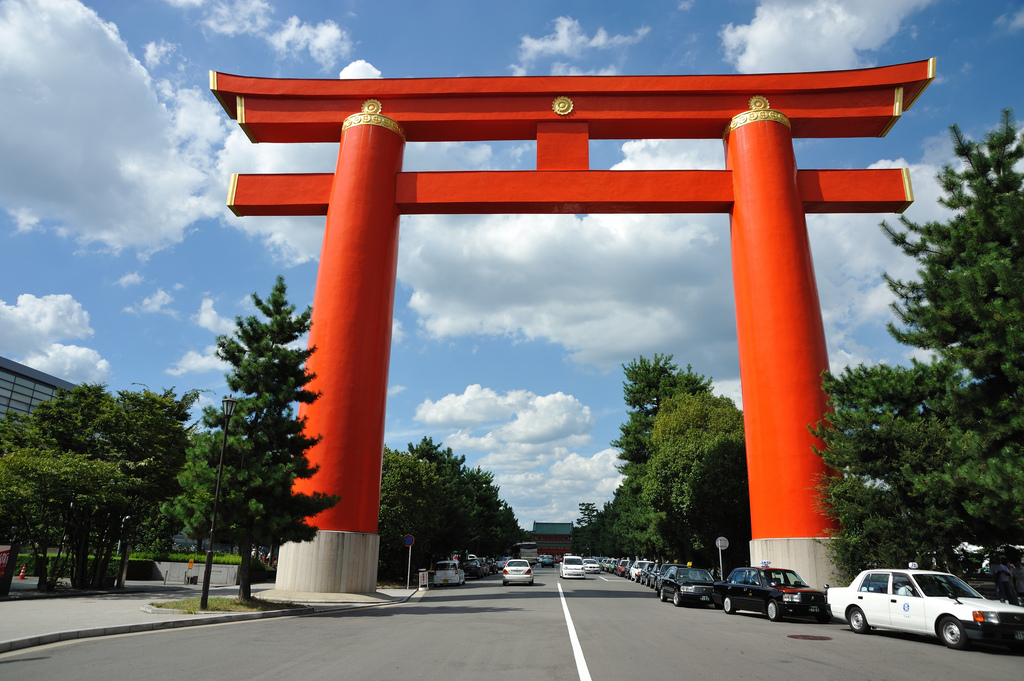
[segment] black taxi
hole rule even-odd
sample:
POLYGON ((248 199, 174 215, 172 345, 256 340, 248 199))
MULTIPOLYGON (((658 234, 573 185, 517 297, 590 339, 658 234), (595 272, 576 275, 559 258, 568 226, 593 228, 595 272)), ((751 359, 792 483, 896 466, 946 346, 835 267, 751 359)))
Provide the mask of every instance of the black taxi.
POLYGON ((823 624, 832 620, 831 611, 824 592, 811 587, 793 570, 765 566, 735 568, 726 580, 714 583, 714 598, 716 606, 721 607, 729 615, 741 610, 765 613, 771 621, 776 622, 786 617, 802 617, 813 618, 823 624))

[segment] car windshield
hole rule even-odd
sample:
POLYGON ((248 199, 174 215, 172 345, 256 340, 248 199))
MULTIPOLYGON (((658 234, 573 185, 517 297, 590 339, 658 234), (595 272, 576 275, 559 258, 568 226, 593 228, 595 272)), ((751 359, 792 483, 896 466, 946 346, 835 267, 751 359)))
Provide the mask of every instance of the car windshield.
POLYGON ((808 585, 800 578, 798 574, 791 570, 773 570, 763 570, 764 576, 768 583, 777 586, 784 586, 800 588, 808 588, 808 585))
POLYGON ((451 562, 438 562, 437 565, 437 570, 455 570, 455 564, 451 562))
POLYGON ((677 577, 679 581, 692 582, 713 582, 714 580, 710 573, 706 570, 700 569, 684 569, 677 572, 677 577))
POLYGON ((920 574, 914 576, 922 592, 929 597, 958 597, 983 598, 980 594, 967 584, 955 576, 948 574, 920 574))
POLYGON ((563 562, 567 565, 582 565, 582 559, 577 557, 566 557, 563 562))
POLYGON ((517 559, 515 560, 510 560, 506 563, 506 567, 511 568, 528 568, 530 563, 526 560, 521 560, 517 559))

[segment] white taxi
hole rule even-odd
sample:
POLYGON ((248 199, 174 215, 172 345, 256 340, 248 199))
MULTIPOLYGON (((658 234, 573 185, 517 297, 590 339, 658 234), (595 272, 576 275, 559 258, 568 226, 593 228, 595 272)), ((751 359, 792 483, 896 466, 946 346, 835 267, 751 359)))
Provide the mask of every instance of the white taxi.
POLYGON ((434 586, 460 585, 464 584, 466 580, 465 573, 457 561, 437 561, 435 568, 435 572, 433 582, 434 586))
POLYGON ((861 572, 848 587, 833 587, 826 592, 833 615, 846 619, 854 633, 867 633, 873 628, 896 630, 940 638, 949 648, 964 649, 973 641, 1004 644, 1016 649, 1024 649, 1024 608, 985 598, 964 581, 950 573, 913 569, 874 569, 861 572))

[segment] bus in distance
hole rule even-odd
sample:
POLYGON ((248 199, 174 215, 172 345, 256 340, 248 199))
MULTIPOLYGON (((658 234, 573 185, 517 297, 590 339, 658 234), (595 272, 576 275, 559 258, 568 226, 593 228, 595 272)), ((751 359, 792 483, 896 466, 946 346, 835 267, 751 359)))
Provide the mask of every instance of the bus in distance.
POLYGON ((514 558, 527 559, 532 566, 539 562, 538 548, 536 542, 521 542, 513 545, 510 555, 514 558))

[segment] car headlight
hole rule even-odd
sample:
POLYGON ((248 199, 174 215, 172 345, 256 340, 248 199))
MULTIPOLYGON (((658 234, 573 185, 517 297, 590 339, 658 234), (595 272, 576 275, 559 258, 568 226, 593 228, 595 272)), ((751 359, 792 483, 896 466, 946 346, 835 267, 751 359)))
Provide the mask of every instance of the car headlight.
POLYGON ((692 586, 681 586, 679 590, 682 592, 689 593, 694 593, 696 589, 692 586))
POLYGON ((994 611, 975 611, 972 613, 974 622, 984 623, 999 624, 1000 622, 999 613, 994 611))
POLYGON ((783 593, 783 601, 788 602, 794 602, 798 603, 802 601, 802 594, 796 593, 783 593))

